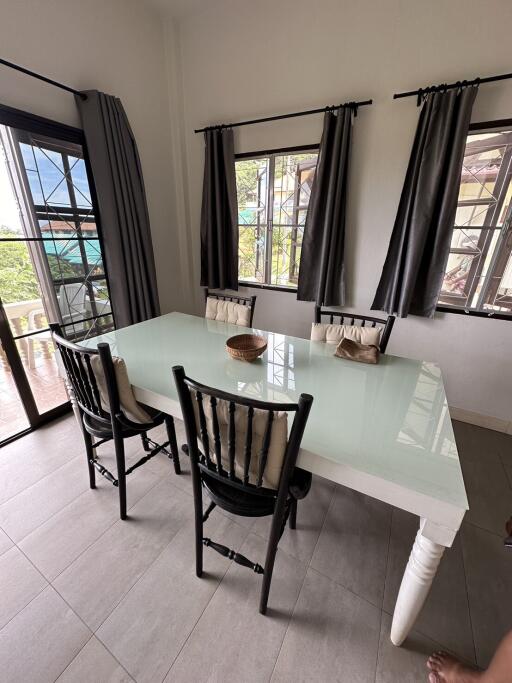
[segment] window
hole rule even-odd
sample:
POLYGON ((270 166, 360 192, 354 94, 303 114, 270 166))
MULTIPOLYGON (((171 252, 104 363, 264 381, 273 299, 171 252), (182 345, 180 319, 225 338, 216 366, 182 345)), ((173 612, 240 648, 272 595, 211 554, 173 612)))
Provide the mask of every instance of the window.
MULTIPOLYGON (((21 217, 14 226, 4 226, 0 239, 25 243, 37 277, 37 288, 42 296, 41 311, 43 320, 40 326, 47 326, 47 312, 51 320, 60 321, 67 337, 76 341, 112 329, 113 323, 108 289, 99 236, 82 147, 79 143, 60 140, 13 127, 0 126, 0 143, 21 217)), ((21 286, 20 296, 26 294, 21 286)))
POLYGON ((302 240, 304 227, 318 155, 316 149, 311 148, 237 157, 236 166, 239 236, 239 281, 243 284, 255 284, 265 286, 293 289, 297 287, 302 240))
POLYGON ((512 122, 503 125, 473 126, 467 140, 461 178, 457 210, 450 251, 439 301, 440 310, 455 310, 512 317, 512 122))
POLYGON ((61 322, 65 337, 77 341, 113 328, 113 319, 95 206, 94 188, 87 173, 83 131, 0 106, 0 445, 26 430, 34 428, 63 412, 68 404, 68 396, 58 367, 55 349, 48 325, 49 321, 61 322))

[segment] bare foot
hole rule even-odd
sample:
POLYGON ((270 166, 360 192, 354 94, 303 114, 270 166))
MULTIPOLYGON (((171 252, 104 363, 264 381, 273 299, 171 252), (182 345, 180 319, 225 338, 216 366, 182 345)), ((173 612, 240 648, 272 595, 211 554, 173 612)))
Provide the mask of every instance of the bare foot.
POLYGON ((431 672, 429 675, 429 683, 472 683, 481 679, 481 672, 476 671, 461 664, 457 659, 445 652, 439 651, 430 656, 427 662, 427 666, 431 672))

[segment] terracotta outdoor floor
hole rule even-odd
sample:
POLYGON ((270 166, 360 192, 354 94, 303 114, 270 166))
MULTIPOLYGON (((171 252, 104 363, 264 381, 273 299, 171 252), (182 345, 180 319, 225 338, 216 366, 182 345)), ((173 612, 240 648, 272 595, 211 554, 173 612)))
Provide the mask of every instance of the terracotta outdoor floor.
MULTIPOLYGON (((42 353, 36 353, 34 368, 29 369, 25 360, 24 364, 26 372, 39 412, 43 413, 67 401, 67 396, 63 381, 58 375, 57 367, 53 356, 49 358, 44 358, 42 353)), ((4 359, 0 358, 0 442, 30 426, 27 418, 11 371, 4 359)))

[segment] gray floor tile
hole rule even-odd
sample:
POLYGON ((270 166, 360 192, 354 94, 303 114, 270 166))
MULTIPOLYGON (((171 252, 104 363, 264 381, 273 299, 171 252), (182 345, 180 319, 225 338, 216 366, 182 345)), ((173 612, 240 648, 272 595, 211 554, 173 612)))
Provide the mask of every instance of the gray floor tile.
MULTIPOLYGON (((304 562, 308 562, 311 558, 316 545, 336 486, 327 480, 320 477, 314 477, 311 490, 306 498, 298 502, 297 526, 295 530, 291 530, 287 527, 280 541, 279 547, 289 554, 304 562)), ((252 526, 252 531, 267 538, 270 530, 271 518, 256 518, 252 526)))
POLYGON ((130 683, 134 681, 131 677, 100 642, 94 635, 86 644, 58 679, 56 683, 130 683))
MULTIPOLYGON (((212 551, 204 550, 208 554, 205 564, 207 570, 201 579, 195 576, 194 526, 192 522, 184 526, 140 580, 130 591, 98 630, 96 634, 139 683, 162 681, 218 586, 230 563, 227 559, 212 551)), ((231 548, 238 549, 247 535, 246 530, 219 514, 214 514, 207 522, 206 533, 231 548)))
POLYGON ((469 509, 465 519, 480 527, 496 533, 503 533, 505 523, 512 511, 512 498, 509 484, 503 464, 499 458, 495 461, 483 458, 463 461, 462 467, 469 503, 469 509))
POLYGON ((129 520, 119 520, 93 544, 54 581, 54 586, 75 611, 94 632, 104 620, 171 540, 185 522, 193 518, 193 510, 191 498, 171 485, 169 478, 165 479, 131 509, 129 520))
MULTIPOLYGON (((441 643, 446 648, 474 664, 475 658, 460 537, 457 537, 452 548, 446 550, 442 559, 428 597, 416 623, 416 630, 441 643)), ((409 513, 394 509, 384 603, 384 610, 392 615, 404 572, 419 525, 419 519, 409 513)))
POLYGON ((13 542, 8 536, 1 528, 0 531, 0 555, 1 555, 13 546, 13 542))
POLYGON ((272 678, 276 682, 292 681, 317 682, 369 683, 374 681, 379 639, 381 611, 335 582, 309 569, 280 652, 272 678))
POLYGON ((118 519, 117 492, 114 488, 99 487, 95 490, 87 490, 19 543, 20 547, 47 579, 53 580, 105 531, 118 519))
POLYGON ((48 585, 46 580, 34 567, 17 547, 13 547, 0 556, 0 584, 1 588, 0 613, 0 629, 48 585))
POLYGON ((36 431, 3 447, 0 463, 0 480, 2 484, 0 491, 0 504, 6 501, 41 479, 83 451, 83 441, 74 418, 70 416, 50 425, 43 427, 36 431))
POLYGON ((467 579, 469 601, 478 665, 482 667, 487 666, 500 640, 512 627, 512 611, 510 607, 512 592, 512 552, 504 548, 502 538, 469 524, 463 524, 461 535, 467 579))
MULTIPOLYGON (((181 472, 180 476, 175 476, 173 480, 174 485, 191 496, 192 494, 192 485, 190 467, 190 462, 188 456, 182 452, 181 447, 186 441, 184 426, 182 421, 175 419, 175 425, 180 458, 181 472)), ((166 474, 168 471, 174 473, 172 462, 167 458, 160 455, 148 462, 147 466, 158 474, 166 474)), ((159 427, 149 434, 158 442, 162 444, 166 439, 165 431, 163 427, 159 427)))
MULTIPOLYGON (((305 566, 282 551, 278 551, 272 582, 267 616, 260 615, 258 610, 262 576, 256 575, 246 568, 232 564, 164 681, 185 681, 189 682, 241 680, 242 671, 244 683, 269 680, 294 606, 296 602, 305 574, 305 566)), ((240 551, 254 561, 264 562, 266 542, 255 534, 250 534, 240 551)), ((205 570, 209 567, 211 550, 205 553, 205 570)))
POLYGON ((0 506, 0 524, 14 541, 18 542, 85 491, 89 486, 85 454, 71 460, 0 506))
POLYGON ((74 658, 92 634, 66 604, 50 585, 10 621, 0 632, 0 662, 2 662, 2 683, 53 683, 74 658))
POLYGON ((426 662, 429 656, 436 650, 443 649, 441 645, 416 631, 412 632, 401 647, 394 646, 390 639, 391 617, 383 612, 382 618, 376 679, 374 683, 416 683, 420 681, 427 681, 427 675, 426 662))
POLYGON ((337 487, 327 517, 311 562, 313 568, 378 606, 382 606, 391 520, 392 508, 384 503, 342 487, 337 487))
MULTIPOLYGON (((31 560, 50 581, 54 579, 119 518, 118 490, 102 477, 97 475, 97 489, 88 489, 67 506, 60 511, 22 540, 19 545, 31 560)), ((127 492, 129 510, 162 479, 146 468, 142 467, 128 479, 127 492)))
POLYGON ((505 446, 512 441, 512 437, 503 433, 469 424, 458 421, 452 421, 454 432, 459 453, 462 461, 473 460, 477 460, 485 462, 494 461, 501 457, 505 457, 508 450, 505 446))

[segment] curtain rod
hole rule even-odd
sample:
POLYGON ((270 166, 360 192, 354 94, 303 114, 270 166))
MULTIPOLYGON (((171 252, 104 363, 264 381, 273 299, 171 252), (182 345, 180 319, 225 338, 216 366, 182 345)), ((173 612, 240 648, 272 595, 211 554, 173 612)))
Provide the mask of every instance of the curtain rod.
POLYGON ((498 75, 482 78, 476 78, 470 81, 458 81, 454 83, 430 86, 411 91, 394 94, 393 99, 405 98, 415 96, 420 96, 425 93, 433 92, 433 91, 450 89, 483 83, 495 82, 512 78, 512 73, 498 75))
POLYGON ((82 99, 87 99, 87 96, 83 93, 66 85, 49 78, 16 64, 0 58, 0 64, 6 66, 47 83, 78 96, 82 99))
POLYGON ((194 130, 194 133, 198 133, 205 132, 209 130, 217 129, 230 128, 259 123, 315 114, 333 110, 342 107, 349 107, 354 109, 356 116, 358 107, 370 105, 374 102, 371 99, 363 101, 355 102, 350 102, 343 104, 324 107, 316 109, 292 113, 261 118, 226 124, 222 124, 210 126, 203 128, 194 130))

